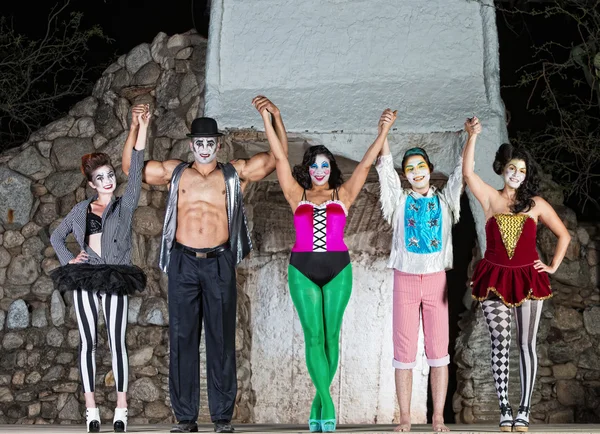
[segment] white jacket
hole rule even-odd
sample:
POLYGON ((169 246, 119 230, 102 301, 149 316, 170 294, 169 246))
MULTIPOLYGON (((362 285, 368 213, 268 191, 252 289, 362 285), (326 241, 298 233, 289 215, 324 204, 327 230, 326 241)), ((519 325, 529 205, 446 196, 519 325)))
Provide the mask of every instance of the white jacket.
POLYGON ((394 167, 392 154, 379 157, 376 167, 378 172, 380 184, 380 200, 384 219, 393 226, 393 233, 391 251, 388 267, 407 273, 416 274, 427 274, 451 269, 453 264, 452 245, 452 225, 458 222, 460 213, 460 199, 463 187, 462 166, 462 157, 450 176, 444 188, 440 190, 432 186, 424 197, 411 189, 402 189, 400 178, 394 167), (434 208, 439 202, 441 221, 437 219, 428 221, 423 220, 423 212, 417 215, 413 212, 419 210, 418 203, 427 204, 434 208), (410 215, 420 216, 416 222, 410 215))

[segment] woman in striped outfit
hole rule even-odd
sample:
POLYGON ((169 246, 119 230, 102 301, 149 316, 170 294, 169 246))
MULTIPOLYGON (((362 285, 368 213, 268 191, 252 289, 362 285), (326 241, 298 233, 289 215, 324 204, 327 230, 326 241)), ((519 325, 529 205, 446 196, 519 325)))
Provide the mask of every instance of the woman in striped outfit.
POLYGON ((87 178, 90 187, 95 190, 94 196, 77 204, 51 235, 51 242, 62 266, 52 272, 52 276, 56 288, 62 292, 73 291, 74 304, 81 339, 79 364, 86 404, 86 426, 88 432, 100 432, 100 418, 94 395, 96 367, 95 355, 97 335, 97 324, 100 307, 102 305, 112 357, 112 365, 117 391, 117 406, 114 413, 113 427, 115 432, 125 432, 127 428, 127 406, 128 362, 125 340, 128 306, 128 294, 145 288, 146 278, 141 269, 131 265, 131 228, 134 210, 137 206, 141 188, 144 151, 150 116, 147 106, 139 105, 133 108, 132 124, 127 141, 135 143, 127 187, 122 197, 115 197, 116 177, 108 155, 101 153, 94 153, 83 156, 81 169, 87 178), (66 238, 72 232, 80 248, 79 254, 75 257, 66 247, 66 238))

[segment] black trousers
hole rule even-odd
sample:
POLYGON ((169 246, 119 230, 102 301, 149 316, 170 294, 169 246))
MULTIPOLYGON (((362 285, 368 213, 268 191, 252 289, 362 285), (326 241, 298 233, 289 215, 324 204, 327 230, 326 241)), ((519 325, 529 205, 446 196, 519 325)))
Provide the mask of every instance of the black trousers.
MULTIPOLYGON (((199 351, 201 328, 204 320, 206 350, 208 402, 212 421, 223 420, 231 420, 237 391, 235 348, 236 310, 236 281, 234 255, 229 249, 219 253, 213 258, 198 258, 175 248, 172 250, 168 271, 168 287, 170 358, 169 381, 171 404, 178 421, 197 421, 199 409, 199 351)), ((197 251, 205 251, 209 249, 189 249, 197 251)))

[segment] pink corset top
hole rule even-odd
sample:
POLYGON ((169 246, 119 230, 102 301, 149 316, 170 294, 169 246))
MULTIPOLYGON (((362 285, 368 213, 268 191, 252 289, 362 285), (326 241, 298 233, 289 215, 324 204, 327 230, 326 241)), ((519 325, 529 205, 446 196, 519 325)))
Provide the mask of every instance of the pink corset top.
POLYGON ((296 231, 296 241, 292 251, 295 252, 316 252, 339 251, 347 251, 348 249, 344 241, 344 232, 347 216, 347 211, 343 203, 338 199, 328 201, 322 204, 318 205, 306 200, 304 194, 303 199, 299 204, 294 214, 294 224, 296 231))

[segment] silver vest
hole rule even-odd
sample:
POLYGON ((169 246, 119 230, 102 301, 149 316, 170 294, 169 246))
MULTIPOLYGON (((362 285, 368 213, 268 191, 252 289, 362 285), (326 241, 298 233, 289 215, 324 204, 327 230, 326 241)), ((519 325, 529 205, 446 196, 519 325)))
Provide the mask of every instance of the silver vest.
MULTIPOLYGON (((253 248, 249 233, 244 207, 240 179, 234 166, 229 163, 216 163, 224 175, 226 190, 226 205, 227 211, 230 247, 234 254, 237 264, 243 260, 253 248)), ((182 162, 173 171, 166 207, 165 218, 163 226, 159 266, 163 272, 167 273, 171 252, 175 238, 177 227, 178 188, 182 173, 191 163, 182 162)))

